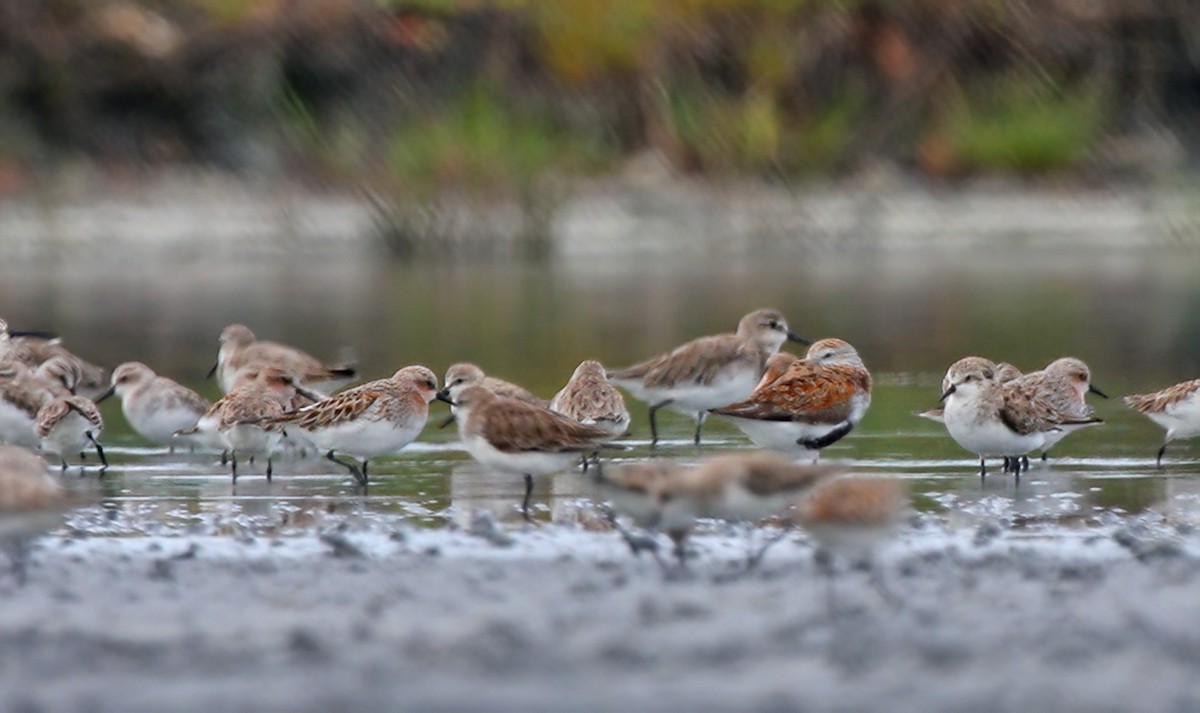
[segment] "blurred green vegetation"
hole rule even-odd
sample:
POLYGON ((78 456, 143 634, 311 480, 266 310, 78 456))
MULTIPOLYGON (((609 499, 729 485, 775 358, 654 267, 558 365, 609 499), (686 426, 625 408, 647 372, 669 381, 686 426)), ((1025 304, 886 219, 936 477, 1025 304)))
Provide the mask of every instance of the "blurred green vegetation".
POLYGON ((198 163, 364 190, 376 201, 401 250, 419 249, 403 236, 412 221, 454 223, 445 206, 510 203, 523 212, 524 232, 536 236, 573 179, 617 171, 622 160, 652 151, 678 172, 720 177, 752 176, 783 180, 839 178, 881 160, 917 175, 945 180, 981 173, 1072 175, 1103 171, 1104 142, 1164 129, 1187 141, 1198 129, 1200 71, 1190 48, 1200 43, 1200 6, 1021 2, 1010 0, 647 0, 56 0, 0 6, 0 194, 49 163, 77 159, 152 167, 198 163))
POLYGON ((1007 171, 1017 173, 1040 173, 1076 167, 1097 140, 1110 104, 1096 91, 1085 87, 1061 90, 1042 79, 1020 76, 991 82, 971 93, 970 97, 956 103, 949 114, 949 142, 958 165, 969 172, 1007 171))

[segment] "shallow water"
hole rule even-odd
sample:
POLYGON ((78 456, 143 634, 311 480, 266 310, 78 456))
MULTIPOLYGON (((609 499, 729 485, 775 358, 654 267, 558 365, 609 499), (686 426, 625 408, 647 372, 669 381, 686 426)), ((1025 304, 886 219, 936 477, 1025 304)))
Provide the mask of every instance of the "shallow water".
MULTIPOLYGON (((230 321, 246 322, 262 337, 288 342, 330 359, 352 348, 367 378, 382 376, 407 363, 425 363, 440 373, 454 361, 469 360, 549 397, 584 357, 615 365, 627 364, 701 334, 729 330, 745 311, 770 304, 782 308, 796 330, 810 337, 840 336, 855 344, 877 378, 872 409, 859 429, 824 455, 855 470, 894 473, 909 481, 920 516, 958 529, 997 519, 1014 528, 1060 533, 1142 516, 1190 525, 1197 523, 1200 461, 1192 443, 1172 444, 1164 470, 1153 466, 1162 431, 1113 400, 1094 403, 1105 424, 1064 440, 1046 465, 1036 461, 1019 483, 996 470, 981 482, 977 462, 956 446, 940 426, 912 415, 935 404, 941 372, 961 355, 981 354, 1031 370, 1062 354, 1074 354, 1091 364, 1095 383, 1112 395, 1156 389, 1200 374, 1200 256, 1191 252, 837 253, 738 260, 608 261, 541 265, 401 265, 386 263, 295 264, 284 259, 251 263, 2 266, 0 312, 15 327, 53 329, 81 354, 107 366, 135 358, 214 397, 215 385, 200 378, 215 358, 217 332, 230 321)), ((373 462, 370 494, 358 495, 344 472, 324 461, 283 462, 271 484, 252 466, 234 486, 214 456, 148 448, 129 432, 116 403, 109 403, 105 441, 113 466, 101 480, 92 469, 67 471, 66 482, 100 502, 73 515, 69 526, 83 532, 124 536, 191 533, 243 535, 299 533, 349 521, 385 531, 400 524, 436 527, 465 522, 473 508, 488 508, 504 519, 517 519, 521 482, 480 472, 455 444, 454 429, 428 428, 421 441, 397 456, 373 462)), ((565 474, 536 484, 537 518, 589 521, 589 481, 579 474, 565 474)), ((735 428, 713 419, 700 454, 690 445, 691 421, 671 414, 662 421, 668 442, 657 455, 692 460, 709 452, 750 447, 735 428)), ((644 405, 630 400, 635 417, 630 450, 612 456, 614 461, 649 457, 644 405)))

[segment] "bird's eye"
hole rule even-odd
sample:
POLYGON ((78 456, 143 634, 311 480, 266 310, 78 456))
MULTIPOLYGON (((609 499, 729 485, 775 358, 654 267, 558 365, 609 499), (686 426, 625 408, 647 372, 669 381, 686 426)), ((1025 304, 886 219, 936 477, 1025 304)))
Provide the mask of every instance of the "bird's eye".
POLYGON ((436 383, 432 380, 426 380, 425 385, 432 389, 436 389, 437 388, 436 383))
POLYGON ((967 375, 964 380, 964 382, 969 382, 973 380, 975 376, 971 375, 967 375))
POLYGON ((830 351, 831 352, 825 352, 822 357, 823 358, 830 358, 834 356, 834 353, 830 351))

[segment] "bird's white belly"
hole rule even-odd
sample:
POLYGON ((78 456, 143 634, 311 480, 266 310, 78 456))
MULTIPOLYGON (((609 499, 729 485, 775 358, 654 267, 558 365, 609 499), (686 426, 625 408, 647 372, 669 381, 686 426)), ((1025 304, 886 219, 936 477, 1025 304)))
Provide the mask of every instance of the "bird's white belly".
POLYGON ((38 447, 39 439, 36 432, 36 422, 23 410, 16 407, 4 400, 0 400, 0 442, 23 446, 29 448, 38 447))
POLYGON ((391 421, 360 419, 310 431, 291 427, 287 429, 289 436, 295 432, 312 443, 322 452, 332 450, 362 459, 367 459, 397 452, 413 441, 421 432, 425 424, 425 419, 404 428, 398 428, 391 421))
POLYGON ((1147 414, 1152 420, 1170 432, 1172 439, 1181 438, 1185 439, 1200 435, 1200 391, 1168 408, 1162 414, 1147 414))
POLYGON ((227 446, 232 450, 240 454, 250 455, 269 454, 277 448, 280 438, 279 434, 271 433, 256 425, 246 424, 240 424, 229 427, 221 434, 227 446))
POLYGON ((100 431, 81 415, 73 411, 62 418, 41 441, 42 450, 51 453, 62 455, 81 451, 89 442, 86 432, 91 431, 93 437, 99 437, 100 431))
POLYGON ((192 410, 184 409, 160 409, 138 408, 134 407, 125 412, 128 421, 137 433, 145 439, 152 442, 163 444, 168 444, 175 440, 174 434, 178 431, 188 429, 196 425, 201 415, 192 410))
POLYGON ((736 425, 758 447, 794 455, 809 451, 803 446, 799 445, 797 441, 821 438, 840 427, 843 423, 833 424, 817 424, 789 421, 772 421, 730 417, 730 421, 736 425))
POLYGON ((492 469, 513 474, 545 475, 561 471, 569 467, 580 458, 580 454, 573 452, 520 452, 508 453, 497 450, 481 436, 469 436, 463 439, 464 448, 479 462, 492 469))
POLYGON ((959 445, 970 452, 980 456, 1010 456, 1023 455, 1042 447, 1046 435, 1038 431, 1027 435, 1016 434, 997 418, 979 421, 961 418, 949 405, 946 410, 945 424, 949 433, 959 445))
POLYGON ((670 408, 692 415, 739 402, 750 396, 761 377, 757 369, 747 365, 727 368, 721 371, 708 385, 689 382, 663 387, 648 388, 639 380, 622 380, 613 382, 625 388, 638 399, 651 404, 671 401, 670 408))

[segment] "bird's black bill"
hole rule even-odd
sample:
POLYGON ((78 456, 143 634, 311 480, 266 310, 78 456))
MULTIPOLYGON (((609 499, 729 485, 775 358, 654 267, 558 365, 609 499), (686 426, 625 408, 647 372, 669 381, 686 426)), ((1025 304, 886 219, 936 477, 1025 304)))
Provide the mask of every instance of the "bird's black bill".
POLYGON ((1093 385, 1089 385, 1088 391, 1100 397, 1107 399, 1109 398, 1106 394, 1099 389, 1093 385))
POLYGON ((787 339, 791 341, 799 343, 807 346, 813 344, 813 340, 803 337, 789 330, 787 333, 787 339))
POLYGON ((115 394, 115 386, 111 386, 96 398, 93 402, 98 404, 102 402, 115 394))
POLYGON ((955 393, 957 387, 955 385, 951 385, 940 397, 938 401, 939 404, 945 401, 951 394, 955 393))
POLYGON ((11 329, 7 331, 11 337, 22 337, 43 340, 55 340, 60 336, 52 332, 40 330, 13 330, 11 329))
POLYGON ((450 397, 448 389, 444 389, 436 393, 435 398, 438 400, 453 405, 453 402, 450 397))
POLYGON ((219 366, 219 362, 215 362, 208 372, 205 378, 210 380, 214 376, 217 371, 219 366))

